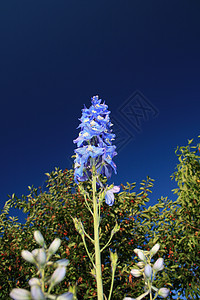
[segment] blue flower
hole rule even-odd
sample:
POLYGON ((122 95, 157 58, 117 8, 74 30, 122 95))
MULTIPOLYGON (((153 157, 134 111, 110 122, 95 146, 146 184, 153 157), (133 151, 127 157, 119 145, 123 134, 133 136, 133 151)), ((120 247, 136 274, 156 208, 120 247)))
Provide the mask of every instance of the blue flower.
POLYGON ((91 175, 91 170, 92 166, 96 166, 97 173, 107 177, 108 178, 111 176, 113 169, 116 174, 116 166, 112 160, 115 155, 117 155, 116 150, 115 152, 116 147, 112 143, 113 139, 114 141, 115 136, 112 132, 111 127, 112 125, 109 117, 110 111, 108 111, 106 103, 101 103, 101 99, 99 99, 97 95, 91 98, 92 105, 89 109, 85 107, 82 110, 82 117, 80 118, 81 124, 77 127, 81 129, 78 138, 73 141, 77 144, 77 149, 75 150, 76 156, 74 163, 75 163, 75 168, 74 177, 77 184, 80 181, 86 181, 91 175))
POLYGON ((114 187, 110 189, 106 192, 105 199, 106 204, 109 204, 107 205, 112 206, 114 202, 114 193, 118 193, 120 191, 120 187, 118 186, 114 186, 114 187))

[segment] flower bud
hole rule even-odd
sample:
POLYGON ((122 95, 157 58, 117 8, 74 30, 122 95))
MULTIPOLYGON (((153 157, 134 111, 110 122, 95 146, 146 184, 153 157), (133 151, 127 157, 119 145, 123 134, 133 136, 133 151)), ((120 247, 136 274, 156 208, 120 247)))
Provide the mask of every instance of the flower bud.
POLYGON ((24 259, 29 262, 35 264, 36 262, 32 253, 27 250, 22 250, 21 254, 24 259))
POLYGON ((144 269, 145 276, 148 278, 150 278, 152 274, 152 269, 150 265, 148 264, 147 264, 144 269))
POLYGON ((134 251, 136 255, 139 253, 137 252, 142 250, 135 248, 137 249, 132 250, 134 251))
POLYGON ((38 255, 39 249, 35 249, 31 252, 34 257, 34 258, 38 255))
POLYGON ((111 234, 113 235, 119 231, 120 229, 120 225, 118 225, 117 222, 112 230, 112 233, 111 234))
POLYGON ((56 260, 56 264, 57 264, 61 267, 62 266, 66 267, 69 263, 69 260, 67 259, 61 259, 57 261, 56 260))
POLYGON ((149 290, 147 291, 138 297, 136 298, 131 298, 127 297, 122 300, 140 300, 144 298, 145 296, 149 294, 149 290))
POLYGON ((33 299, 31 297, 31 293, 28 291, 24 289, 19 288, 15 288, 11 291, 10 296, 11 298, 15 300, 29 300, 33 299))
POLYGON ((164 298, 166 298, 169 294, 170 290, 166 288, 160 288, 158 291, 158 295, 159 295, 164 298))
POLYGON ((118 258, 117 252, 115 251, 114 253, 110 251, 110 259, 112 263, 113 266, 116 266, 118 258))
POLYGON ((138 253, 137 253, 140 260, 145 261, 146 261, 146 258, 143 252, 142 251, 138 251, 138 253))
POLYGON ((28 283, 29 283, 30 286, 36 285, 41 286, 40 280, 37 278, 31 278, 28 283))
POLYGON ((51 286, 53 286, 59 283, 64 279, 66 272, 66 268, 64 267, 58 267, 54 272, 52 276, 51 275, 50 283, 51 281, 51 286))
POLYGON ((34 237, 36 242, 42 247, 46 244, 45 243, 43 236, 39 230, 35 231, 34 232, 34 237))
POLYGON ((62 241, 58 238, 56 238, 51 244, 48 250, 48 255, 50 256, 56 253, 56 252, 60 246, 61 242, 62 241))
POLYGON ((142 275, 142 271, 138 269, 133 269, 132 268, 131 273, 134 277, 140 277, 142 275))
POLYGON ((63 294, 59 296, 58 296, 57 300, 72 300, 73 298, 73 294, 70 292, 68 292, 63 294))
POLYGON ((164 262, 163 258, 158 258, 154 264, 153 267, 153 269, 157 272, 163 269, 164 267, 164 262))
POLYGON ((158 244, 154 245, 150 251, 151 256, 155 255, 158 251, 160 249, 160 245, 157 243, 158 244))
POLYGON ((45 265, 46 261, 46 253, 44 249, 42 248, 40 249, 39 249, 36 259, 39 265, 42 267, 45 265))
POLYGON ((32 300, 44 300, 46 299, 41 289, 38 285, 35 285, 31 286, 31 292, 32 300))
POLYGON ((76 218, 74 218, 72 217, 75 227, 76 231, 82 236, 84 235, 84 228, 82 222, 76 218))
POLYGON ((145 263, 142 261, 141 261, 136 264, 139 268, 144 268, 145 267, 145 263))
POLYGON ((69 292, 71 292, 74 296, 76 299, 76 284, 72 286, 70 284, 69 288, 69 292))

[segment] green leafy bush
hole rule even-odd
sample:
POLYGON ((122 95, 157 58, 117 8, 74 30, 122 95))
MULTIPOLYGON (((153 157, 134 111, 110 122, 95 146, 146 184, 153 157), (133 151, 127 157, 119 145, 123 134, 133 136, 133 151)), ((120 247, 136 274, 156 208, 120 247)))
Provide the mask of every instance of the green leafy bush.
MULTIPOLYGON (((148 250, 157 242, 161 243, 160 255, 165 259, 166 267, 162 276, 155 280, 155 284, 159 288, 164 286, 171 289, 171 293, 168 299, 173 299, 173 295, 177 294, 174 290, 178 291, 180 295, 185 295, 187 299, 198 299, 199 291, 199 271, 200 261, 199 233, 200 223, 199 219, 200 187, 200 162, 198 152, 198 145, 192 148, 189 141, 189 146, 176 149, 179 161, 174 177, 179 187, 175 190, 178 199, 174 202, 165 198, 161 198, 156 205, 147 207, 149 194, 153 185, 153 180, 148 178, 142 182, 139 193, 136 193, 136 183, 122 185, 121 192, 115 195, 115 202, 111 208, 104 203, 102 208, 101 233, 100 245, 103 246, 106 242, 117 220, 121 230, 115 234, 110 245, 102 254, 102 273, 105 293, 110 290, 111 270, 109 255, 109 248, 118 251, 118 264, 115 276, 113 295, 112 300, 124 299, 123 297, 136 297, 143 293, 143 283, 140 278, 134 279, 130 273, 137 257, 133 251, 136 247, 148 250)), ((92 237, 93 233, 92 219, 85 205, 83 197, 74 182, 72 169, 63 171, 57 168, 51 174, 47 174, 48 178, 45 190, 29 187, 29 194, 20 199, 14 194, 6 203, 0 217, 0 232, 1 236, 0 251, 0 293, 1 299, 8 299, 9 292, 16 287, 28 289, 28 280, 36 275, 34 268, 30 268, 29 264, 23 261, 21 254, 22 249, 34 250, 35 244, 33 237, 33 230, 39 230, 45 237, 45 241, 49 244, 53 238, 59 237, 62 241, 61 245, 57 254, 57 258, 66 258, 70 261, 66 278, 53 292, 60 294, 69 290, 69 285, 77 284, 77 299, 93 299, 96 294, 95 280, 91 273, 91 266, 80 236, 75 229, 72 217, 80 218, 83 222, 86 230, 92 237), (27 217, 25 224, 20 224, 16 217, 9 217, 9 209, 13 207, 23 210, 27 217)), ((93 247, 88 242, 89 251, 92 251, 93 247)), ((156 253, 155 260, 160 256, 156 253)), ((87 189, 91 189, 88 182, 87 189)))

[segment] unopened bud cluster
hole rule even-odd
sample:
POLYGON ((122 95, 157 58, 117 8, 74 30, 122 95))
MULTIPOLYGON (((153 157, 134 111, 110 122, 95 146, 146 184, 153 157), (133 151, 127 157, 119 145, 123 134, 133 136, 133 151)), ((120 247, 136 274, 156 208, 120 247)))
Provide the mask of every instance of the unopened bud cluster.
POLYGON ((47 248, 45 243, 44 238, 40 232, 41 231, 34 231, 34 240, 43 248, 35 249, 31 252, 27 250, 23 250, 21 254, 24 259, 28 262, 34 264, 38 270, 39 278, 31 278, 28 282, 30 286, 30 291, 24 289, 18 288, 13 289, 10 294, 10 297, 15 300, 43 300, 47 299, 66 300, 73 300, 73 293, 69 292, 63 294, 58 296, 50 295, 50 292, 52 288, 63 280, 65 276, 66 272, 66 266, 68 265, 69 261, 66 259, 57 260, 56 262, 50 261, 50 258, 56 253, 59 248, 61 244, 61 240, 58 238, 54 239, 49 248, 47 248), (48 281, 45 277, 45 266, 52 266, 57 267, 48 281), (49 286, 47 292, 44 291, 45 286, 49 286))
POLYGON ((144 251, 140 249, 134 249, 135 254, 137 255, 140 261, 136 264, 137 268, 131 270, 131 272, 132 276, 137 277, 143 276, 145 284, 145 293, 134 299, 129 297, 124 298, 124 300, 140 300, 147 296, 147 295, 152 294, 153 290, 155 294, 153 299, 156 299, 158 295, 159 296, 166 298, 169 294, 169 289, 165 288, 161 288, 159 289, 152 285, 155 278, 156 273, 164 269, 164 262, 163 258, 158 258, 153 265, 151 262, 151 259, 158 251, 161 245, 157 244, 149 251, 144 251))

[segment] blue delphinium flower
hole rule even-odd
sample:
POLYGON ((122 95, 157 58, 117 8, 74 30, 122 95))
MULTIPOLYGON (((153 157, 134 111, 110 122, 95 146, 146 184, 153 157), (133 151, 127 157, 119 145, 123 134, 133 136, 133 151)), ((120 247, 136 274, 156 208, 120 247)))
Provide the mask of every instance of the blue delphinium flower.
POLYGON ((111 127, 112 125, 109 117, 110 111, 108 111, 106 103, 101 103, 101 99, 99 99, 97 95, 91 98, 92 104, 89 109, 85 107, 82 110, 82 117, 80 118, 81 124, 77 127, 81 129, 78 138, 73 141, 77 144, 77 149, 75 150, 76 156, 74 163, 75 163, 75 168, 74 177, 76 184, 80 181, 85 181, 91 177, 91 170, 93 166, 95 166, 97 173, 110 178, 112 171, 116 172, 116 166, 112 159, 117 154, 115 150, 116 148, 112 143, 115 137, 115 136, 112 132, 111 127))

